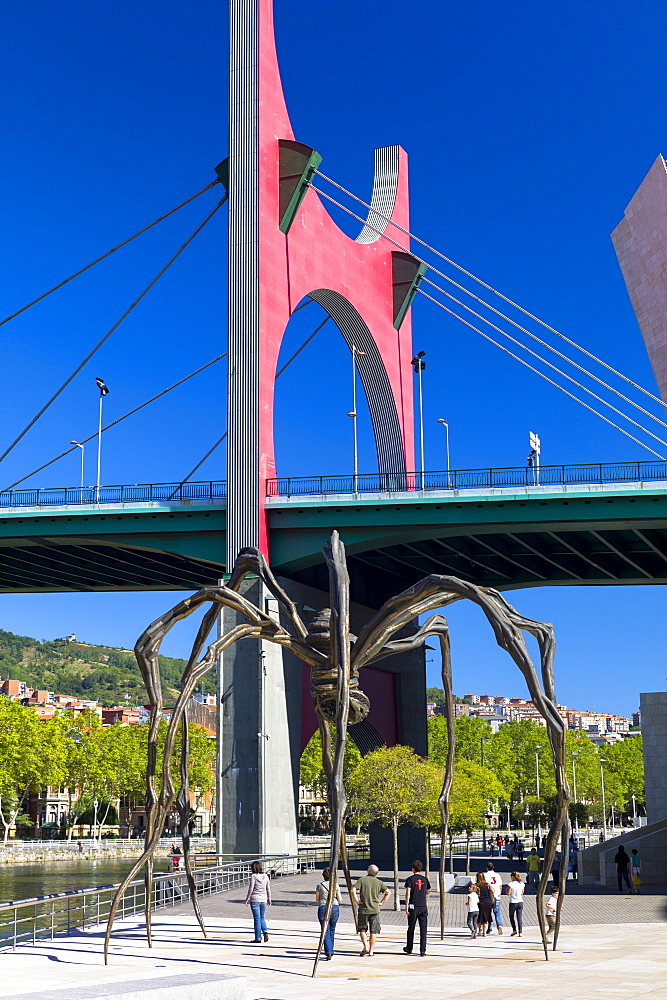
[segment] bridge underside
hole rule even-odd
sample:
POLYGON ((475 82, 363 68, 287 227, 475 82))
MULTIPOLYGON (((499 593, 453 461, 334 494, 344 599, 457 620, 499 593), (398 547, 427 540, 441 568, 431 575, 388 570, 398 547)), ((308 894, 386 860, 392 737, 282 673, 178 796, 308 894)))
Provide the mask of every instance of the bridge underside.
MULTIPOLYGON (((275 573, 322 591, 328 587, 321 551, 333 527, 339 530, 347 547, 353 600, 374 607, 429 573, 451 575, 502 590, 542 586, 667 584, 667 489, 551 496, 421 497, 397 500, 280 502, 271 505, 271 563, 275 573)), ((97 512, 70 510, 8 514, 0 519, 0 592, 168 590, 193 590, 216 583, 225 572, 225 506, 158 506, 114 508, 97 512)))

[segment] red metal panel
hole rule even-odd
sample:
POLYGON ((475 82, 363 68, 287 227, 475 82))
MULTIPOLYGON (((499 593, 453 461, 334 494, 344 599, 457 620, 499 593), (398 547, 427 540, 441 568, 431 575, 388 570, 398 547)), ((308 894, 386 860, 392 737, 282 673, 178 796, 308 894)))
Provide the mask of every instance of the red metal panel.
MULTIPOLYGON (((258 0, 259 20, 259 311, 261 356, 259 360, 259 432, 260 546, 268 555, 268 535, 264 505, 266 480, 276 476, 273 434, 274 380, 281 342, 292 311, 303 297, 318 289, 329 289, 340 294, 356 309, 368 327, 380 352, 394 397, 402 434, 406 469, 413 469, 413 406, 410 361, 412 356, 411 327, 409 315, 398 332, 393 327, 392 274, 392 251, 397 247, 383 239, 361 245, 343 234, 330 217, 317 193, 310 188, 287 235, 280 232, 279 181, 279 139, 294 139, 284 99, 276 55, 273 24, 273 0, 258 0)), ((404 228, 409 229, 407 155, 400 149, 398 186, 392 219, 404 228)), ((408 239, 392 227, 389 236, 408 250, 408 239)))

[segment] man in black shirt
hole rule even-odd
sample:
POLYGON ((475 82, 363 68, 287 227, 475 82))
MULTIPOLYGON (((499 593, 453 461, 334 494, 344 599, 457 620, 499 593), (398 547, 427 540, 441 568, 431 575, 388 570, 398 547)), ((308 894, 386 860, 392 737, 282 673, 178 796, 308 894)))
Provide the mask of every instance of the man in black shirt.
POLYGON ((431 887, 428 878, 422 873, 422 862, 414 861, 412 865, 412 875, 405 881, 405 906, 408 919, 407 942, 403 950, 407 954, 411 954, 413 949, 415 926, 418 921, 420 932, 420 955, 424 956, 426 952, 427 926, 428 915, 427 902, 431 887))

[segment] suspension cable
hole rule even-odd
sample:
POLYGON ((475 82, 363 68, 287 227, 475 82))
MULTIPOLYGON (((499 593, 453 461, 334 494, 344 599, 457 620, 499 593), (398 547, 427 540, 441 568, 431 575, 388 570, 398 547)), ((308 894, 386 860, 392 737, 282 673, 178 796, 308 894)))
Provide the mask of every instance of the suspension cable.
POLYGON ((623 418, 627 420, 642 431, 667 448, 667 442, 659 437, 641 424, 571 376, 566 373, 483 316, 436 284, 424 277, 423 282, 431 286, 453 302, 470 313, 478 319, 509 340, 521 349, 566 379, 623 418))
MULTIPOLYGON (((533 336, 530 332, 526 330, 522 327, 487 303, 480 299, 472 293, 469 292, 465 287, 461 285, 445 274, 445 273, 434 267, 422 258, 416 257, 417 260, 424 264, 432 271, 452 284, 466 294, 470 295, 474 299, 489 308, 493 312, 507 320, 513 325, 523 331, 534 337, 534 339, 538 340, 540 339, 533 336)), ((602 385, 613 393, 619 396, 644 413, 663 426, 667 426, 664 422, 654 415, 620 393, 612 387, 603 382, 595 376, 583 369, 570 359, 556 351, 547 344, 544 344, 551 350, 583 372, 588 375, 597 382, 602 385)), ((367 225, 362 218, 328 195, 323 192, 318 188, 313 188, 326 199, 330 201, 338 207, 364 224, 367 225)), ((630 417, 626 414, 623 413, 622 416, 629 421, 639 427, 646 431, 649 435, 653 437, 661 443, 666 444, 662 439, 657 437, 649 431, 644 428, 630 417)), ((384 238, 389 242, 398 247, 403 251, 406 249, 401 244, 387 236, 387 235, 379 230, 374 229, 374 231, 384 238)), ((503 335, 508 337, 516 343, 521 343, 516 341, 507 334, 502 331, 488 320, 476 313, 473 313, 477 316, 484 322, 491 326, 493 328, 498 330, 503 333, 503 335)), ((618 410, 613 405, 605 401, 604 400, 604 404, 616 412, 623 412, 618 410)), ((534 355, 537 357, 545 364, 549 365, 552 367, 549 362, 548 362, 539 355, 534 355)), ((596 394, 591 392, 591 390, 585 389, 585 390, 598 399, 600 398, 596 394)), ((525 350, 530 352, 528 353, 534 353, 527 348, 523 345, 519 345, 525 350)), ((617 426, 611 421, 607 421, 613 426, 617 426)), ((578 385, 581 384, 572 379, 569 380, 576 382, 574 383, 578 385)), ((446 294, 443 289, 438 289, 444 293, 442 294, 446 294)), ((560 372, 559 368, 554 370, 556 370, 560 372)), ((574 398, 578 400, 578 397, 572 397, 574 398)), ((598 413, 594 409, 593 412, 598 413)), ((632 437, 632 435, 628 435, 626 436, 632 437)), ((569 379, 569 376, 564 376, 569 379)), ((373 229, 371 225, 369 228, 373 229)), ((428 283, 433 284, 432 281, 428 283)), ((465 309, 469 307, 464 306, 465 309)), ((543 344, 545 342, 539 341, 543 344)), ((602 419, 608 419, 603 417, 602 417, 602 419)), ((646 447, 645 444, 641 446, 646 447)), ((652 452, 656 455, 658 453, 652 452)), ((624 430, 622 433, 626 433, 624 430)), ((496 341, 491 341, 494 343, 496 341)), ((617 428, 620 430, 622 428, 617 428)), ((601 414, 597 414, 601 416, 601 414)))
MULTIPOLYGON (((373 213, 383 221, 391 225, 462 273, 469 277, 514 308, 590 358, 594 361, 662 406, 665 404, 663 400, 633 381, 563 334, 463 267, 389 218, 373 209, 373 213)), ((321 172, 317 170, 314 173, 371 211, 371 206, 360 198, 321 172)), ((321 196, 329 197, 318 188, 314 188, 321 196)), ((354 215, 362 224, 367 225, 366 220, 354 215)), ((381 236, 386 235, 370 226, 370 228, 381 236)), ((344 207, 334 202, 345 211, 350 211, 344 207)), ((484 303, 488 308, 493 309, 490 305, 484 303)), ((467 289, 462 289, 472 295, 467 289)))
POLYGON ((227 195, 224 196, 149 283, 95 346, 77 366, 63 383, 0 456, 1 463, 25 435, 40 418, 76 376, 140 302, 161 277, 204 227, 227 199, 227 195))
POLYGON ((282 367, 276 374, 275 379, 277 379, 289 366, 316 335, 324 326, 330 318, 328 314, 324 319, 301 345, 297 350, 282 367))
POLYGON ((582 400, 505 347, 439 301, 421 289, 417 290, 426 298, 453 317, 479 334, 522 365, 541 377, 559 390, 623 434, 660 459, 665 460, 666 456, 660 454, 582 400))
MULTIPOLYGON (((178 381, 109 423, 102 428, 102 432, 105 432, 153 402, 170 392, 209 367, 227 356, 227 351, 192 372, 178 381)), ((0 492, 6 492, 73 452, 79 445, 75 445, 50 460, 20 479, 10 485, 0 492)), ((82 440, 79 444, 84 445, 99 435, 97 431, 82 440)))
POLYGON ((88 264, 72 274, 16 311, 0 321, 1 327, 43 300, 56 291, 61 288, 135 239, 157 225, 219 183, 219 179, 215 179, 205 187, 131 236, 127 238, 88 264))

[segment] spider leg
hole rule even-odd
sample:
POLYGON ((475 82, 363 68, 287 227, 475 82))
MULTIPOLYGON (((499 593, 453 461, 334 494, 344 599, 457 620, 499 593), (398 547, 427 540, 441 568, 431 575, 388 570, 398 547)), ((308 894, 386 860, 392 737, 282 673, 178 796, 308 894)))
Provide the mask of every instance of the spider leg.
POLYGON ((329 892, 317 950, 311 976, 315 976, 327 926, 330 918, 337 886, 337 872, 343 823, 348 806, 343 777, 345 752, 350 703, 350 647, 349 624, 349 577, 346 564, 344 545, 335 531, 323 551, 329 572, 331 616, 331 634, 330 663, 337 666, 336 733, 336 745, 329 788, 332 828, 331 836, 329 892))
POLYGON ((189 761, 189 725, 186 712, 182 717, 181 727, 182 735, 180 763, 180 775, 181 785, 176 800, 179 813, 181 838, 183 845, 183 856, 186 876, 190 891, 190 896, 195 915, 201 928, 204 938, 208 937, 197 896, 197 890, 191 863, 190 816, 189 785, 188 765, 189 761))

